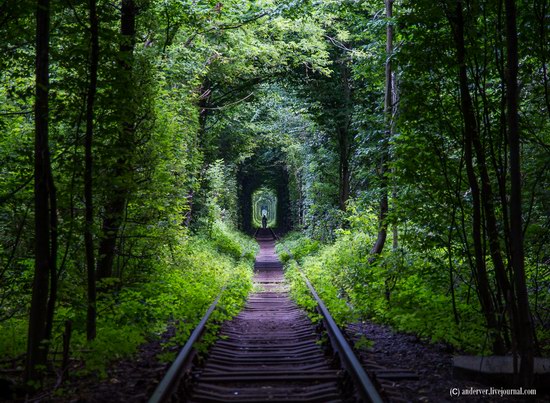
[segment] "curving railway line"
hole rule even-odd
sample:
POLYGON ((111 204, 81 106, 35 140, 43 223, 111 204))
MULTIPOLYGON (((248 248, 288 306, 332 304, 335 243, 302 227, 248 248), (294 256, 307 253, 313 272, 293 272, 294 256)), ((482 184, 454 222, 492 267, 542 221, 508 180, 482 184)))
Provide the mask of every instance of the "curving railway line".
POLYGON ((315 326, 303 311, 289 298, 284 279, 282 265, 274 252, 275 234, 269 229, 259 229, 255 236, 261 248, 255 263, 254 290, 240 314, 222 325, 218 339, 209 351, 207 357, 201 365, 193 364, 193 358, 196 353, 192 346, 200 337, 211 313, 216 307, 215 301, 176 359, 150 399, 150 403, 173 401, 196 403, 219 402, 382 402, 380 395, 362 368, 350 347, 311 285, 306 281, 318 305, 318 310, 323 318, 324 329, 315 326), (329 346, 319 342, 322 331, 328 334, 329 346))

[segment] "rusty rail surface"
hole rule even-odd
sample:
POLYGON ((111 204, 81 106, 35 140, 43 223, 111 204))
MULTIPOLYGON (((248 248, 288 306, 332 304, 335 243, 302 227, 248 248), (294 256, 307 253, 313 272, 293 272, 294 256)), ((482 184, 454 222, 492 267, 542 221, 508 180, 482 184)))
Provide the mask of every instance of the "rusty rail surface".
POLYGON ((202 338, 207 323, 212 313, 217 306, 217 305, 225 288, 224 286, 220 292, 188 339, 184 346, 180 351, 178 355, 148 401, 148 403, 157 403, 167 401, 174 392, 179 380, 182 375, 182 371, 187 364, 189 364, 189 359, 193 350, 193 345, 202 338))

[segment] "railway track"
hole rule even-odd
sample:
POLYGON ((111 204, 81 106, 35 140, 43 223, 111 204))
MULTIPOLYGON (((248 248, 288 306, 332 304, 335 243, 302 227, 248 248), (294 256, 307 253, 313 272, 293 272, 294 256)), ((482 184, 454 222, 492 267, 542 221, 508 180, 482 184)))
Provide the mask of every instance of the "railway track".
MULTIPOLYGON (((349 346, 342 346, 343 336, 333 334, 336 330, 328 331, 333 347, 326 349, 319 341, 319 332, 306 315, 288 296, 281 263, 274 252, 275 236, 270 230, 260 229, 255 236, 261 248, 255 263, 254 291, 250 296, 245 307, 238 316, 222 325, 219 338, 209 351, 207 358, 201 366, 190 365, 191 346, 186 345, 151 398, 150 403, 165 401, 181 401, 193 403, 222 402, 341 402, 364 401, 382 402, 381 398, 358 363, 350 369, 349 346)), ((327 328, 327 315, 321 311, 327 328)), ((214 309, 214 303, 209 312, 214 309)))

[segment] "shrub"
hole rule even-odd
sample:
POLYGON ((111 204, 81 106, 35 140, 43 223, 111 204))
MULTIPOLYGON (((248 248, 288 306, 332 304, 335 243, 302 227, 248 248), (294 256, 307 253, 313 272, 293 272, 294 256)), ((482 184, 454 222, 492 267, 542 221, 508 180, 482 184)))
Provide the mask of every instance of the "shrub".
MULTIPOLYGON (((333 244, 311 247, 313 242, 293 234, 289 241, 282 242, 289 248, 292 255, 297 255, 303 270, 327 305, 331 313, 340 324, 352 321, 359 317, 366 318, 393 326, 396 330, 413 333, 432 342, 442 341, 469 352, 482 353, 488 349, 483 317, 479 312, 477 300, 467 299, 467 285, 461 284, 455 286, 456 304, 460 322, 455 323, 451 299, 448 290, 448 274, 445 264, 445 255, 443 251, 435 249, 416 254, 403 249, 388 251, 372 262, 368 247, 374 240, 373 235, 357 228, 341 232, 333 244)), ((299 274, 297 264, 280 245, 278 250, 286 262, 286 274, 291 284, 291 294, 301 306, 311 310, 312 304, 307 296, 307 290, 299 274)))
MULTIPOLYGON (((151 266, 132 282, 123 285, 116 279, 104 284, 109 289, 98 296, 97 309, 97 338, 91 342, 86 341, 86 303, 68 305, 61 299, 56 314, 56 325, 52 336, 51 351, 62 351, 63 322, 69 319, 73 321, 73 334, 71 340, 71 354, 86 364, 79 370, 80 374, 94 373, 100 376, 106 376, 106 365, 112 360, 131 356, 145 340, 157 337, 166 330, 170 323, 177 327, 173 343, 183 344, 220 291, 226 287, 214 318, 221 321, 231 317, 239 312, 252 286, 252 262, 258 245, 252 240, 220 223, 216 223, 214 237, 199 235, 189 237, 182 234, 173 237, 170 242, 161 247, 157 258, 148 261, 151 266)), ((0 355, 4 357, 17 357, 26 351, 27 319, 12 318, 0 323, 0 355)), ((62 290, 72 294, 79 290, 62 290)))

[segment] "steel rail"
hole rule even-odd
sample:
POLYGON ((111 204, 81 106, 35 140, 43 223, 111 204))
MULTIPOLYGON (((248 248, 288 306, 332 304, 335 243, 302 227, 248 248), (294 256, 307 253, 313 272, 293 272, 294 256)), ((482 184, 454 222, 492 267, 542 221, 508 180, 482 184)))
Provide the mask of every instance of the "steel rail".
POLYGON ((158 403, 166 401, 169 399, 179 379, 182 375, 181 373, 183 368, 187 362, 193 350, 193 345, 200 340, 205 329, 206 324, 215 308, 216 308, 222 294, 226 287, 224 286, 199 323, 192 333, 182 349, 181 349, 176 358, 148 401, 148 403, 158 403))
MULTIPOLYGON (((362 366, 354 352, 341 331, 332 317, 329 311, 317 293, 315 289, 299 265, 298 266, 301 274, 310 292, 316 301, 319 313, 323 316, 325 327, 335 349, 340 355, 344 367, 352 378, 357 388, 358 393, 365 402, 378 403, 383 403, 384 401, 362 366)), ((295 260, 289 249, 281 242, 282 246, 292 258, 295 260)), ((280 239, 271 228, 270 229, 273 235, 276 239, 280 239)))
MULTIPOLYGON (((319 296, 300 266, 298 265, 300 272, 304 279, 309 290, 317 303, 317 307, 323 318, 324 324, 332 343, 333 348, 339 353, 344 367, 350 375, 356 385, 358 393, 365 402, 378 403, 382 403, 383 400, 361 365, 355 354, 332 317, 329 311, 319 296)), ((148 401, 148 403, 158 403, 167 401, 173 393, 182 374, 182 370, 187 363, 193 350, 193 345, 202 337, 207 323, 212 313, 216 308, 222 294, 226 287, 223 287, 220 292, 188 339, 176 358, 148 401)), ((289 254, 294 259, 293 255, 287 247, 281 243, 283 247, 289 254)), ((270 227, 273 237, 278 240, 280 239, 270 227)))

